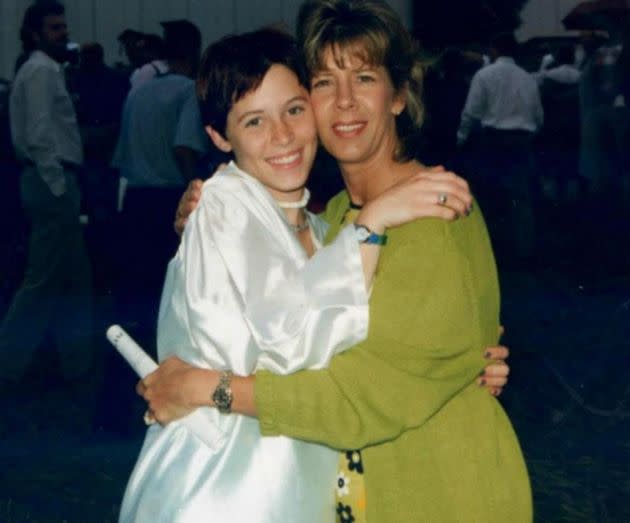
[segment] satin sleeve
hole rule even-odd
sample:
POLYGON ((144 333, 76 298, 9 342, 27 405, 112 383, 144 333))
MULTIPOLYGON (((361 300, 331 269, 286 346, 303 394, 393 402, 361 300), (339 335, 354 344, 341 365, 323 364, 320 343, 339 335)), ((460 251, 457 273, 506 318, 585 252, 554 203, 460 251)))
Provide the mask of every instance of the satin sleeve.
POLYGON ((320 250, 299 269, 287 272, 285 276, 270 283, 269 292, 256 295, 247 301, 246 316, 253 335, 263 352, 259 367, 270 370, 284 368, 288 372, 305 368, 322 368, 327 366, 332 356, 365 339, 368 325, 368 309, 364 278, 358 244, 350 229, 345 229, 339 236, 336 242, 320 250))
POLYGON ((185 279, 187 315, 192 343, 201 347, 205 353, 211 352, 214 360, 237 373, 265 369, 282 374, 305 368, 321 368, 327 365, 333 355, 354 345, 366 337, 368 325, 368 306, 359 246, 350 228, 342 232, 333 244, 317 252, 311 259, 307 258, 293 234, 282 221, 266 220, 247 209, 243 202, 226 191, 216 191, 204 189, 201 203, 186 231, 182 248, 185 279), (278 222, 277 230, 269 225, 278 222))

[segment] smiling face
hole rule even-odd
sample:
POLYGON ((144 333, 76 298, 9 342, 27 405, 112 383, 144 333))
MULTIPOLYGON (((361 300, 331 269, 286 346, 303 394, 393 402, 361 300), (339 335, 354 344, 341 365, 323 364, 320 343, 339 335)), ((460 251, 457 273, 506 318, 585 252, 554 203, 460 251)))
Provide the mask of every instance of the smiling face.
POLYGON ((295 73, 283 65, 275 64, 270 67, 259 87, 247 94, 234 104, 228 113, 225 137, 210 127, 206 128, 216 146, 223 151, 234 153, 237 166, 263 183, 275 199, 281 201, 295 201, 300 199, 315 156, 317 145, 316 129, 307 90, 299 83, 295 73))
POLYGON ((367 163, 385 158, 391 159, 398 144, 395 118, 404 108, 404 97, 394 89, 389 75, 385 67, 370 65, 361 59, 361 54, 356 52, 351 48, 340 49, 336 54, 329 47, 323 54, 322 67, 314 73, 311 82, 311 101, 320 139, 325 148, 336 158, 342 167, 352 164, 367 163))

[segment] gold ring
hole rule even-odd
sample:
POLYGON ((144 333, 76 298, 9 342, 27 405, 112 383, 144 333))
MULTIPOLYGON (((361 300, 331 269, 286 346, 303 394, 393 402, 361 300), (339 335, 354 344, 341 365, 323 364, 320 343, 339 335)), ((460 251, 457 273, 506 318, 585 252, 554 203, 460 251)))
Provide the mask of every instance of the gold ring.
POLYGON ((154 416, 150 411, 151 410, 146 410, 143 416, 143 420, 145 424, 145 425, 150 426, 156 423, 157 421, 154 416))

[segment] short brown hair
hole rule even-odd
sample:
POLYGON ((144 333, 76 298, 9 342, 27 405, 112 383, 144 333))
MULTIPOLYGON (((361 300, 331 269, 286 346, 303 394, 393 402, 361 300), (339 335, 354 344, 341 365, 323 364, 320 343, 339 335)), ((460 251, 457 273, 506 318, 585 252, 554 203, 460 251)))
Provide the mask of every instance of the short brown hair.
POLYGON ((424 70, 418 55, 418 47, 398 16, 388 4, 380 0, 309 0, 304 3, 299 12, 297 26, 298 43, 302 51, 306 69, 311 76, 323 67, 324 53, 331 49, 339 66, 343 67, 342 52, 349 50, 365 63, 375 66, 383 66, 387 71, 396 91, 406 90, 405 110, 396 120, 397 132, 400 143, 396 153, 396 160, 403 161, 412 157, 412 144, 424 119, 424 106, 422 102, 422 90, 424 70))
POLYGON ((202 58, 196 85, 203 123, 210 126, 224 137, 228 114, 234 104, 246 95, 259 87, 271 66, 275 64, 283 65, 295 73, 300 84, 307 88, 306 79, 294 38, 281 30, 273 28, 265 28, 253 32, 224 37, 207 48, 202 58))

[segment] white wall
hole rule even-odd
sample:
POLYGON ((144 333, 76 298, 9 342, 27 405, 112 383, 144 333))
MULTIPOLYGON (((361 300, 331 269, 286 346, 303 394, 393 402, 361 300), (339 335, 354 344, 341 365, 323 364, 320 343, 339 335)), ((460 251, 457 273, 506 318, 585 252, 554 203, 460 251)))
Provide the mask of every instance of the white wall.
POLYGON ((5 78, 12 78, 12 65, 8 64, 16 59, 19 48, 19 29, 21 22, 21 18, 26 5, 28 5, 27 0, 0 0, 0 77, 5 78))
MULTIPOLYGON (((145 32, 161 33, 160 21, 179 18, 188 18, 200 27, 205 45, 228 33, 248 31, 267 24, 283 22, 292 29, 301 0, 64 0, 71 39, 78 42, 99 41, 104 47, 108 64, 123 58, 118 55, 117 35, 126 27, 145 32)), ((14 62, 20 50, 19 29, 23 13, 32 0, 0 0, 0 77, 12 79, 14 62)), ((409 26, 411 22, 411 0, 390 0, 390 4, 399 12, 409 26)))
POLYGON ((534 36, 539 36, 561 34, 565 32, 562 20, 581 0, 529 0, 521 14, 523 24, 517 33, 518 41, 524 41, 534 36))

